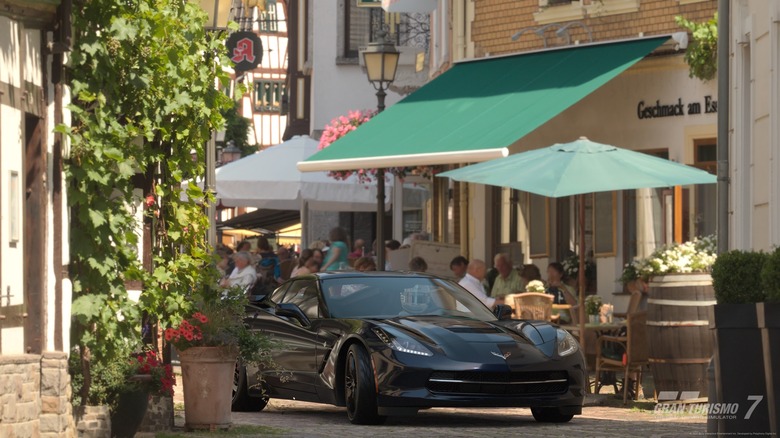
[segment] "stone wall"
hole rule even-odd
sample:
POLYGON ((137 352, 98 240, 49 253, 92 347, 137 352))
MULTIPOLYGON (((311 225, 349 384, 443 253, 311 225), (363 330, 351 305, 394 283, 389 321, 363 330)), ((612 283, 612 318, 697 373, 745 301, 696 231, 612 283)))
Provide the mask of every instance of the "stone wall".
POLYGON ((0 356, 0 437, 25 437, 29 436, 52 437, 71 437, 74 433, 72 411, 70 400, 71 393, 70 378, 67 368, 67 354, 59 352, 48 352, 41 355, 0 356))
POLYGON ((101 406, 81 406, 77 408, 76 415, 76 430, 78 438, 111 438, 111 425, 110 412, 108 406, 101 406))
POLYGON ((139 432, 162 432, 172 430, 173 426, 174 413, 173 402, 173 397, 157 396, 151 396, 149 402, 148 407, 144 418, 139 428, 139 432))

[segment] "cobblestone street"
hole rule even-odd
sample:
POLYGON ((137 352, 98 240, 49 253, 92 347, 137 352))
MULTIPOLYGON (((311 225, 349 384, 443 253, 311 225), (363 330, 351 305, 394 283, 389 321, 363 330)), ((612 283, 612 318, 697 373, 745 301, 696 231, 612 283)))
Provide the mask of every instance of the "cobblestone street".
MULTIPOLYGON (((575 417, 570 423, 561 425, 535 423, 529 409, 436 409, 422 411, 415 417, 392 417, 382 426, 354 426, 349 423, 343 408, 309 403, 279 400, 272 400, 264 411, 259 413, 233 413, 233 424, 238 425, 260 425, 282 429, 284 437, 348 437, 389 436, 394 435, 404 437, 513 437, 522 436, 545 437, 628 437, 666 437, 703 436, 706 431, 706 420, 704 416, 686 415, 655 415, 651 412, 628 408, 600 407, 585 407, 582 416, 575 417)), ((179 416, 177 424, 184 420, 179 416)))

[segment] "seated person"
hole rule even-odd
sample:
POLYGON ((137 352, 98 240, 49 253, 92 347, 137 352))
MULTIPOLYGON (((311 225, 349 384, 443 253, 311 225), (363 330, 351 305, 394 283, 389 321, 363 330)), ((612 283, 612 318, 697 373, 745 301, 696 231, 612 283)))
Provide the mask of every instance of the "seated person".
POLYGON ((507 295, 521 292, 524 290, 520 274, 513 268, 511 260, 507 254, 503 253, 498 253, 494 259, 494 266, 498 274, 494 281, 491 291, 491 296, 496 298, 503 297, 507 295))
MULTIPOLYGON (((562 264, 554 262, 548 265, 547 273, 548 275, 548 285, 545 291, 548 294, 553 295, 554 299, 553 304, 567 304, 571 305, 573 310, 578 303, 573 291, 570 286, 566 285, 563 281, 564 270, 562 264)), ((566 324, 576 322, 574 316, 575 312, 563 311, 559 311, 560 318, 560 322, 566 324)))
POLYGON ((353 246, 353 251, 347 255, 349 259, 359 259, 365 255, 365 241, 362 239, 356 239, 353 246))
POLYGON ((361 272, 370 271, 376 271, 376 263, 372 257, 360 257, 355 261, 354 265, 354 269, 361 272))
POLYGON ((220 286, 226 288, 238 286, 246 290, 252 287, 257 280, 257 275, 255 270, 251 263, 252 261, 252 256, 247 252, 242 251, 234 254, 233 258, 235 263, 235 267, 229 276, 220 281, 220 286))
POLYGON ((415 272, 426 272, 428 267, 426 262, 423 257, 416 256, 409 261, 409 270, 415 272))

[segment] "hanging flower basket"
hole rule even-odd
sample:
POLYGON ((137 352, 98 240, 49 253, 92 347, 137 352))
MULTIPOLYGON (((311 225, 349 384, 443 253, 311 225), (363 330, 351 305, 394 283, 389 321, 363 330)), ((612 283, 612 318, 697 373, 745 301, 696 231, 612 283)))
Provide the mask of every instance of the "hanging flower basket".
MULTIPOLYGON (((376 115, 376 111, 366 110, 360 111, 351 111, 345 116, 341 116, 332 120, 330 124, 326 126, 320 139, 319 148, 321 150, 329 146, 335 141, 353 131, 376 115)), ((410 176, 418 176, 429 179, 442 170, 440 166, 415 166, 413 167, 393 167, 385 169, 387 173, 394 175, 402 180, 410 176)), ((366 184, 376 181, 376 177, 377 169, 359 169, 355 170, 335 171, 328 172, 328 175, 338 180, 344 180, 356 174, 359 183, 366 184)))

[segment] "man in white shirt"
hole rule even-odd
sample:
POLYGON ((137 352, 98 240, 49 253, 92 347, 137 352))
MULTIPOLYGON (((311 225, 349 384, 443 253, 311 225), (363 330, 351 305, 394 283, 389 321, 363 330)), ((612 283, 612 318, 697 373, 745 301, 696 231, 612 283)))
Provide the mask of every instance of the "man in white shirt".
POLYGON ((223 279, 219 286, 228 287, 238 286, 242 287, 245 291, 252 287, 257 280, 257 274, 255 268, 251 265, 252 259, 250 254, 246 252, 239 252, 234 255, 235 267, 233 271, 228 278, 223 279))
POLYGON ((459 284, 471 293, 488 307, 491 308, 496 304, 502 304, 504 299, 499 299, 488 297, 483 286, 482 281, 485 277, 487 269, 484 261, 477 259, 473 259, 468 265, 466 275, 460 280, 459 284))

